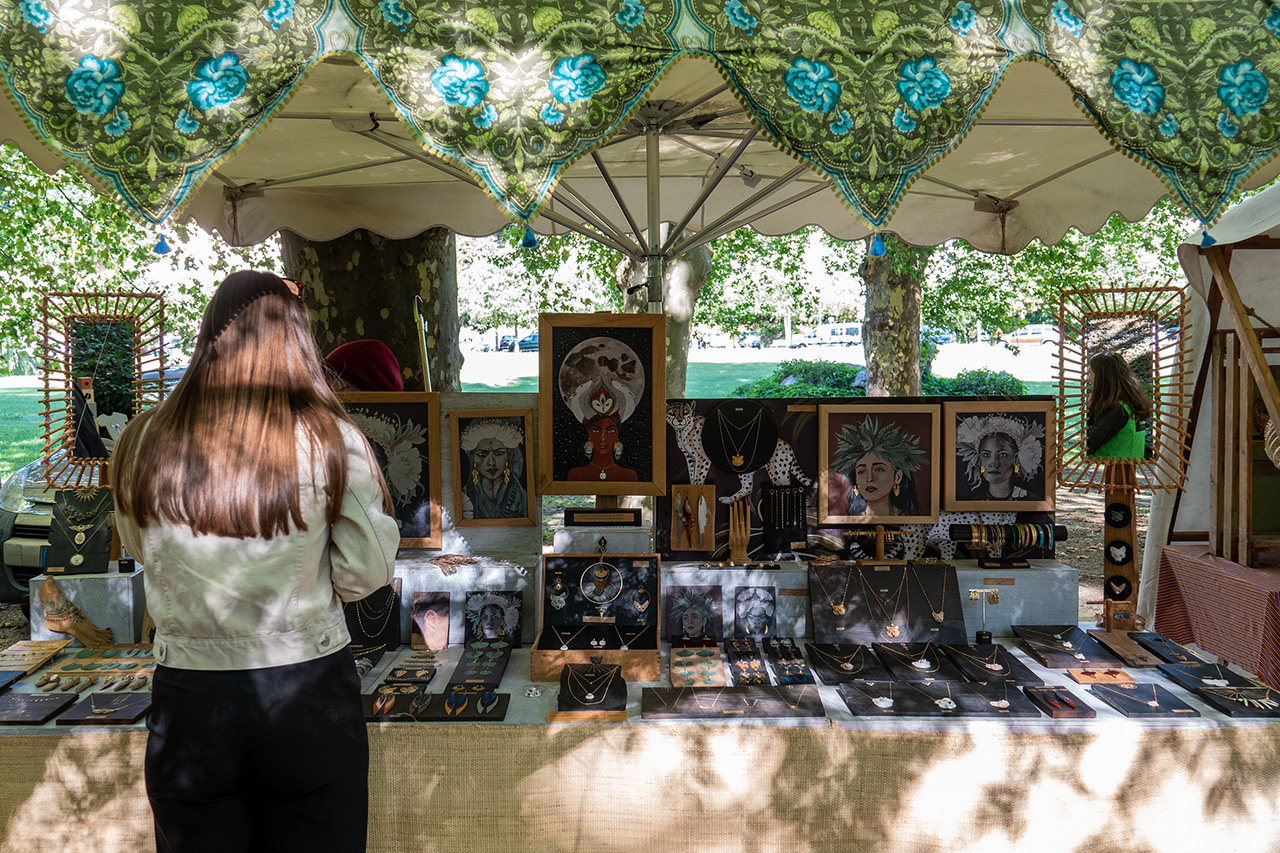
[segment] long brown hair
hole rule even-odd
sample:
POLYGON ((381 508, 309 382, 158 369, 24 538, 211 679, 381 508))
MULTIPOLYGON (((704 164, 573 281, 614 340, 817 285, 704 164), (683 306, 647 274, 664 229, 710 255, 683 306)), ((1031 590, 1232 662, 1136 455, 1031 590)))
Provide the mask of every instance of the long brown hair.
MULTIPOLYGON (((300 504, 299 441, 310 441, 313 464, 324 474, 327 521, 335 522, 347 481, 347 449, 339 423, 348 417, 328 385, 310 330, 304 305, 276 275, 241 270, 224 279, 205 311, 193 357, 183 378, 161 406, 133 420, 121 434, 115 455, 116 507, 143 527, 155 518, 189 526, 194 533, 241 538, 287 534, 291 528, 306 529, 300 504)), ((390 506, 384 482, 384 504, 390 506)))
POLYGON ((1090 362, 1091 376, 1091 386, 1088 405, 1088 416, 1093 419, 1110 407, 1121 403, 1127 405, 1133 418, 1137 420, 1145 420, 1150 416, 1151 410, 1148 394, 1144 391, 1128 362, 1121 355, 1114 353, 1103 353, 1092 358, 1090 362))

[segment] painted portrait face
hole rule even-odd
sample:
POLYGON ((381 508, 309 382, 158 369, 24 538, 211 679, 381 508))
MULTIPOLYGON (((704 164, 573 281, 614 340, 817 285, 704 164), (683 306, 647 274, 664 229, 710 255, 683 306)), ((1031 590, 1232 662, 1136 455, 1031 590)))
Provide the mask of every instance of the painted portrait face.
POLYGON ((766 606, 762 603, 754 603, 744 612, 744 624, 747 633, 751 635, 759 635, 766 632, 769 621, 769 614, 766 606))
POLYGON ((990 484, 1007 483, 1013 475, 1013 470, 1017 457, 1017 448, 1012 439, 1001 433, 993 433, 983 438, 979 446, 979 460, 982 470, 982 475, 990 484))
POLYGON ((592 444, 596 454, 612 454, 614 445, 619 439, 619 427, 617 421, 610 417, 604 417, 590 423, 587 428, 588 439, 592 444))
POLYGON ((488 604, 480 610, 480 624, 481 632, 486 640, 497 639, 504 633, 504 610, 496 604, 488 604))
POLYGON ((857 461, 855 469, 855 480, 859 493, 869 503, 885 498, 892 492, 893 486, 901 480, 902 474, 893 468, 891 464, 874 453, 868 453, 857 461))
POLYGON ((687 608, 684 613, 681 620, 682 630, 684 635, 690 637, 703 635, 706 624, 706 619, 700 611, 694 608, 687 608))
POLYGON ((508 449, 495 438, 484 438, 478 442, 471 454, 471 461, 481 478, 491 480, 500 478, 508 460, 508 449))

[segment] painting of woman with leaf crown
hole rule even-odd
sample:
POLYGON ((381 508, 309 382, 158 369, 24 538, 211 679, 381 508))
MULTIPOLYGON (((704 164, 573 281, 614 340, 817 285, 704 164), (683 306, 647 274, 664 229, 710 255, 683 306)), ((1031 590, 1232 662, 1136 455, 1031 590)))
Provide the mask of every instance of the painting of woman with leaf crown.
POLYGON ((853 404, 820 407, 820 457, 826 468, 819 480, 821 522, 834 524, 915 523, 935 520, 938 514, 938 469, 939 407, 935 405, 883 405, 853 404))

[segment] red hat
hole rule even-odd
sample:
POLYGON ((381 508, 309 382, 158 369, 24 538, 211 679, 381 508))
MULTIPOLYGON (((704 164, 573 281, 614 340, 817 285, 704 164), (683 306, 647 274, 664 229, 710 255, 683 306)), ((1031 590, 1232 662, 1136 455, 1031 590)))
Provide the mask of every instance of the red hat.
POLYGON ((389 348, 381 341, 369 339, 348 342, 335 348, 324 360, 325 366, 339 377, 363 391, 403 391, 404 387, 399 362, 389 348))

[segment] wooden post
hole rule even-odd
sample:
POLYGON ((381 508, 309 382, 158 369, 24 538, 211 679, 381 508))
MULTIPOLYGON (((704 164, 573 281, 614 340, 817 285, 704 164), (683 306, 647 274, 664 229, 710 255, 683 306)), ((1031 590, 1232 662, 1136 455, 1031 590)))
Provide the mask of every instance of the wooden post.
POLYGON ((1252 373, 1262 399, 1270 416, 1275 423, 1280 424, 1280 390, 1263 354, 1259 340, 1238 293, 1234 280, 1229 271, 1228 257, 1220 246, 1201 250, 1213 273, 1214 281, 1223 296, 1223 303, 1228 310, 1240 341, 1242 354, 1252 373))

